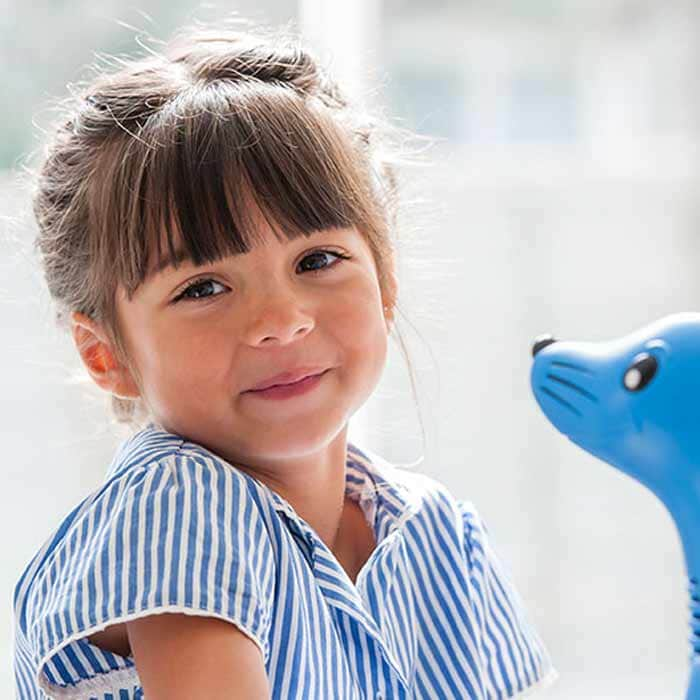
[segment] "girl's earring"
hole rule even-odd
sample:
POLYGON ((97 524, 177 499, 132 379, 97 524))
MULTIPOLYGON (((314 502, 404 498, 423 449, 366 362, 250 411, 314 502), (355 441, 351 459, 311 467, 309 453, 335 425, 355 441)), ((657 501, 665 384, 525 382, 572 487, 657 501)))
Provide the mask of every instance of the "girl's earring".
POLYGON ((393 321, 393 313, 389 310, 389 306, 385 306, 383 307, 385 318, 385 319, 390 325, 393 321))

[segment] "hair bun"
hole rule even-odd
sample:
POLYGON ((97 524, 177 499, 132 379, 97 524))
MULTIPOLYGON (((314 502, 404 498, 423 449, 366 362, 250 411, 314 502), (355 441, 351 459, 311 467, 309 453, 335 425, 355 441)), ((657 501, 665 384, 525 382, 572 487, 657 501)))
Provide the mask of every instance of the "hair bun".
POLYGON ((301 92, 312 94, 319 91, 335 92, 326 88, 326 81, 316 57, 309 50, 292 40, 276 42, 273 46, 267 39, 233 31, 219 30, 198 31, 184 46, 174 41, 166 55, 168 59, 185 65, 193 79, 208 82, 219 80, 239 80, 254 79, 269 83, 278 82, 287 84, 301 92))

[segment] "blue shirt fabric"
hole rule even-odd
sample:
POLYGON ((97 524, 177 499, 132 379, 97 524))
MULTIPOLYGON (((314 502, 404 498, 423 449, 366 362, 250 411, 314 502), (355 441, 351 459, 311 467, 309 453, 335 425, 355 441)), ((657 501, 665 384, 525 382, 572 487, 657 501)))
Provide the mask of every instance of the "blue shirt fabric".
POLYGON ((100 649, 85 638, 111 624, 165 611, 216 617, 234 623, 259 646, 269 679, 272 699, 337 700, 470 698, 490 700, 523 695, 552 683, 559 676, 506 571, 490 543, 487 529, 472 502, 454 499, 442 484, 424 474, 395 467, 373 452, 347 442, 346 494, 358 502, 374 530, 377 546, 353 583, 327 546, 283 497, 200 445, 189 442, 153 422, 120 444, 102 485, 69 513, 28 564, 14 589, 14 667, 17 697, 24 700, 52 697, 103 700, 136 700, 144 697, 134 659, 100 649))

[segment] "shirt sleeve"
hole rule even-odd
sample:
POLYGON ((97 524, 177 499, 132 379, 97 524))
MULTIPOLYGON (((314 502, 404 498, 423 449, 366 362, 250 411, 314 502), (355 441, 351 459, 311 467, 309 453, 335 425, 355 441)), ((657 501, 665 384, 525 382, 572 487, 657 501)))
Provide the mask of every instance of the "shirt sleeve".
POLYGON ((27 632, 36 661, 38 685, 52 698, 143 697, 133 656, 124 657, 90 644, 85 637, 110 625, 150 615, 172 612, 218 618, 232 623, 257 644, 266 664, 269 656, 268 640, 274 580, 271 546, 261 514, 243 476, 227 464, 204 455, 179 452, 142 466, 131 468, 105 486, 75 520, 34 583, 27 609, 31 611, 27 632))
POLYGON ((486 663, 488 696, 489 700, 514 697, 523 697, 554 683, 559 675, 553 666, 550 656, 530 620, 520 596, 512 583, 513 577, 499 557, 490 540, 487 526, 472 503, 468 501, 458 501, 464 527, 464 549, 473 597, 473 607, 480 630, 480 644, 482 656, 486 663))

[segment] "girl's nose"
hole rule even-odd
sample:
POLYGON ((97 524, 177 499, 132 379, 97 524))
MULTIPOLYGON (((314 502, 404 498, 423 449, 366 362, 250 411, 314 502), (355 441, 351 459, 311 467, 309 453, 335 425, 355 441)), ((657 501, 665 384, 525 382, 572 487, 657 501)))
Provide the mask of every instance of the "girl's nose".
POLYGON ((311 314, 307 313, 295 302, 281 299, 275 303, 269 298, 264 308, 259 308, 255 322, 251 323, 248 331, 249 341, 253 344, 270 344, 275 342, 282 344, 292 341, 308 333, 314 326, 314 320, 311 314))

